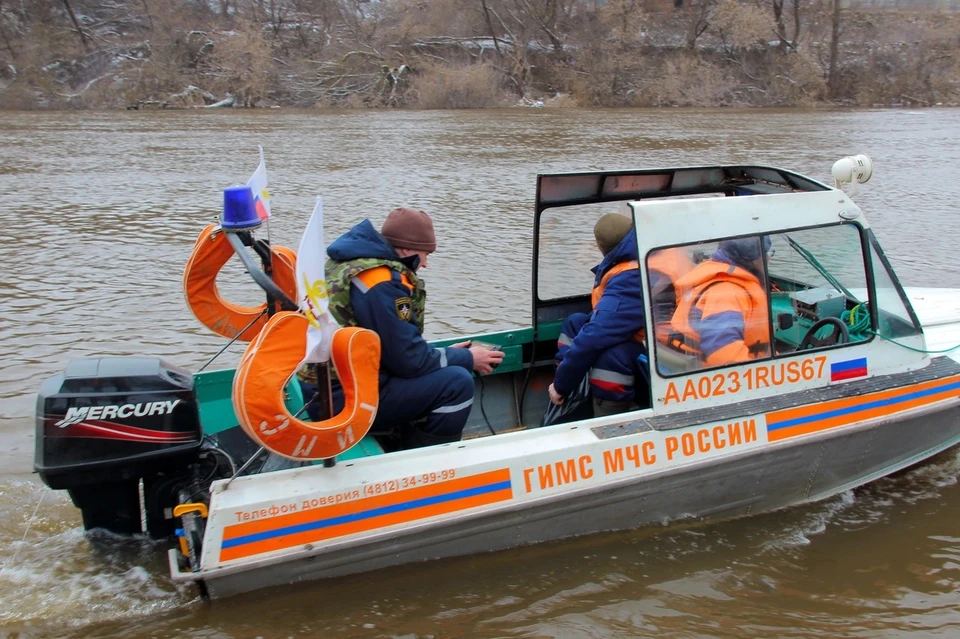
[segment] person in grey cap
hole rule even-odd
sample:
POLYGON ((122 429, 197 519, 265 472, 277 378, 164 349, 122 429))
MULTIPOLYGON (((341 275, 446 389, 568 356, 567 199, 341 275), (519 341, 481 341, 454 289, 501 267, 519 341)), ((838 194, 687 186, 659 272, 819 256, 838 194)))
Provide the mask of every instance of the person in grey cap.
MULTIPOLYGON (((503 353, 464 343, 444 348, 433 347, 423 339, 423 327, 426 297, 424 283, 416 273, 427 265, 428 256, 436 250, 436 238, 432 220, 426 212, 411 208, 396 208, 389 213, 379 232, 365 219, 329 245, 326 269, 330 312, 341 326, 361 326, 374 331, 381 337, 380 388, 380 405, 371 431, 386 449, 409 448, 459 441, 473 401, 474 386, 471 371, 486 375, 503 359, 503 353)), ((335 413, 343 395, 334 393, 335 413)))
POLYGON ((638 248, 631 218, 612 213, 601 217, 594 227, 594 237, 604 259, 593 269, 595 280, 591 298, 593 313, 572 313, 565 321, 558 341, 557 368, 554 381, 548 388, 551 401, 559 406, 579 387, 586 374, 594 405, 594 416, 607 415, 630 410, 636 403, 635 381, 644 377, 636 358, 646 353, 644 306, 639 273, 638 248))

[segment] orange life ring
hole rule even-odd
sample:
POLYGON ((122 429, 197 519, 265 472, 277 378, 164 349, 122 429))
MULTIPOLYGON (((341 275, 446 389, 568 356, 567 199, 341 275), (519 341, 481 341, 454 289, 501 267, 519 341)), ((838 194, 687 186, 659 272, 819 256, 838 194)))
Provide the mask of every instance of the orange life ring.
POLYGON ((308 321, 301 313, 283 311, 274 315, 254 341, 247 348, 234 375, 233 402, 241 427, 256 442, 278 455, 299 460, 327 459, 337 456, 356 444, 367 434, 375 419, 379 400, 380 338, 375 332, 357 327, 340 328, 333 335, 331 355, 344 391, 345 407, 338 415, 317 423, 302 421, 290 413, 284 404, 284 388, 293 376, 305 353, 308 321))
MULTIPOLYGON (((198 237, 184 271, 183 286, 188 306, 200 322, 216 333, 225 337, 232 338, 243 332, 237 339, 241 341, 250 341, 261 331, 267 319, 263 312, 266 308, 266 303, 254 307, 240 306, 223 299, 217 287, 217 274, 235 253, 223 232, 215 232, 217 225, 210 225, 203 230, 198 237), (261 316, 254 324, 249 325, 257 316, 261 316)), ((291 299, 297 299, 296 278, 296 252, 286 247, 272 247, 273 261, 273 280, 291 299)))

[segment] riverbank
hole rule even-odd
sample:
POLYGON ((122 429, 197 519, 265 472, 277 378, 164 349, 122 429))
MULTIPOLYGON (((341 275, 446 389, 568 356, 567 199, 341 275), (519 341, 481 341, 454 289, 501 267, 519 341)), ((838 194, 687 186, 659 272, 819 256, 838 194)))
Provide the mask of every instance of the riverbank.
POLYGON ((200 3, 183 0, 146 0, 136 3, 105 3, 100 0, 27 0, 0 5, 0 109, 75 109, 267 107, 271 106, 430 109, 493 108, 541 104, 559 107, 683 107, 960 106, 960 13, 954 5, 896 2, 882 4, 851 0, 612 0, 603 3, 547 0, 434 0, 429 3, 283 0, 246 4, 228 0, 200 3))

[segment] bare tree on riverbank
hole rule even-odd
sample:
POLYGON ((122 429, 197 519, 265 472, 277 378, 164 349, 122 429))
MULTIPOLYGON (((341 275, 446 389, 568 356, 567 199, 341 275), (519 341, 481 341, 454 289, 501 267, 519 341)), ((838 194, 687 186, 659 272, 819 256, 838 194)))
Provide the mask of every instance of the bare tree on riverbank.
POLYGON ((543 0, 16 0, 0 0, 0 106, 4 108, 181 107, 290 105, 376 107, 476 107, 510 105, 519 101, 591 106, 755 106, 960 104, 960 3, 952 0, 543 0))

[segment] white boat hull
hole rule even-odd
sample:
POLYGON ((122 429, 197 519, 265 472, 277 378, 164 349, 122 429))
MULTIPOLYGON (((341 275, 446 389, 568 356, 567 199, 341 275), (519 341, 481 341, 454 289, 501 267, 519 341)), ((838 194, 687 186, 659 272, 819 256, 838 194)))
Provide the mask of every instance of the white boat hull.
MULTIPOLYGON (((696 452, 677 464, 660 464, 670 442, 704 430, 703 425, 664 424, 655 430, 643 421, 594 420, 551 433, 534 431, 442 447, 418 455, 413 450, 382 461, 377 470, 388 474, 413 462, 426 469, 447 465, 489 471, 488 460, 499 456, 510 472, 511 497, 488 504, 344 535, 324 541, 298 544, 237 559, 223 560, 224 529, 220 522, 243 519, 224 497, 247 499, 267 477, 245 479, 250 485, 215 491, 204 551, 204 567, 197 573, 181 572, 171 551, 171 568, 176 580, 203 580, 211 597, 223 597, 269 586, 363 572, 401 564, 490 551, 602 531, 623 530, 675 521, 717 519, 743 516, 822 499, 910 466, 960 442, 960 366, 941 358, 938 367, 955 373, 944 381, 932 370, 901 374, 914 376, 914 384, 862 394, 862 407, 869 415, 879 398, 890 396, 901 403, 884 414, 791 437, 775 439, 776 410, 758 415, 755 440, 700 455, 696 452), (636 471, 621 470, 610 467, 614 456, 609 451, 624 450, 647 441, 654 463, 645 469, 639 451, 636 471), (559 459, 580 476, 543 491, 543 459, 559 459), (589 457, 590 477, 582 460, 589 457)), ((311 481, 330 477, 333 469, 313 468, 275 473, 272 480, 285 482, 287 494, 309 495, 311 481)), ((824 407, 843 406, 850 402, 834 388, 835 399, 825 398, 824 407)), ((879 381, 866 380, 848 389, 871 389, 879 381)), ((705 428, 713 433, 730 420, 720 419, 705 428)), ((340 467, 340 480, 346 480, 354 469, 340 467)), ((256 534, 233 538, 258 543, 256 534)), ((287 529, 273 528, 279 539, 287 529)), ((269 516, 262 519, 262 527, 269 529, 269 516)))

